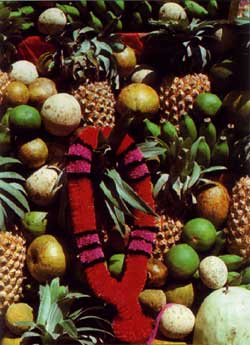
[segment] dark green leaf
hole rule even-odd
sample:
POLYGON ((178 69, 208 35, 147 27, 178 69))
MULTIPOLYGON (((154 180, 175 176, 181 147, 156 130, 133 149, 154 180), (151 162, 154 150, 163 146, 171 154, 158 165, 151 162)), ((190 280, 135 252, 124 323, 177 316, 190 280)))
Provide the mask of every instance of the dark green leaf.
POLYGON ((192 173, 190 177, 190 180, 188 184, 188 188, 190 188, 197 182, 199 178, 201 173, 201 169, 199 165, 198 165, 196 161, 195 160, 192 173))
POLYGON ((154 198, 156 198, 161 190, 163 190, 166 185, 168 180, 169 180, 169 175, 167 174, 161 174, 161 175, 155 184, 153 190, 153 194, 154 198))
POLYGON ((0 191, 2 190, 8 193, 9 194, 19 202, 22 207, 28 211, 29 211, 29 205, 26 198, 25 197, 19 190, 14 188, 9 184, 2 180, 0 180, 0 191))
POLYGON ((76 338, 78 337, 78 333, 77 329, 72 320, 64 320, 60 322, 60 326, 62 327, 66 334, 67 334, 72 338, 76 338))
POLYGON ((0 166, 8 164, 22 164, 21 161, 15 158, 10 157, 6 157, 0 156, 0 166))
POLYGON ((180 181, 180 177, 178 175, 178 177, 174 183, 173 183, 172 187, 173 189, 176 193, 181 200, 181 193, 183 185, 184 184, 180 181))
POLYGON ((117 228, 120 232, 121 234, 122 232, 122 226, 117 218, 116 214, 114 210, 114 206, 110 204, 106 199, 105 202, 105 203, 108 209, 110 215, 114 223, 117 227, 117 228))
POLYGON ((23 178, 20 174, 13 172, 10 171, 6 172, 0 172, 0 179, 14 179, 18 180, 25 181, 24 176, 23 178))
POLYGON ((0 198, 4 204, 6 204, 19 218, 23 218, 25 213, 24 211, 13 202, 4 195, 2 194, 0 194, 0 198))
POLYGON ((201 173, 203 174, 211 172, 223 170, 227 170, 227 167, 223 166, 212 166, 208 168, 202 170, 201 173))
POLYGON ((4 230, 6 229, 5 222, 6 217, 6 213, 1 203, 0 204, 0 227, 3 231, 4 230))

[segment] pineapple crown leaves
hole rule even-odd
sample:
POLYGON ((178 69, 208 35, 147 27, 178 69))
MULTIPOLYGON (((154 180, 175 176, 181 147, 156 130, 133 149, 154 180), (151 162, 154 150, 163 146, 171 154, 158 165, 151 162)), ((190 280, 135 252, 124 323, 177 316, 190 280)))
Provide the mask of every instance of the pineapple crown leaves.
POLYGON ((23 218, 25 212, 29 211, 29 205, 26 196, 26 192, 22 184, 25 179, 18 173, 8 168, 12 165, 21 164, 20 160, 10 157, 4 157, 0 156, 0 225, 1 229, 6 229, 6 222, 10 216, 15 216, 19 218, 23 218))
POLYGON ((54 278, 51 283, 44 286, 40 286, 39 290, 40 302, 36 320, 36 322, 17 322, 18 325, 28 326, 29 330, 22 335, 22 339, 29 338, 40 338, 44 344, 50 344, 52 343, 59 344, 64 340, 73 341, 80 344, 89 345, 85 335, 97 332, 112 335, 105 327, 99 328, 89 326, 89 321, 93 320, 102 324, 106 324, 110 325, 109 321, 99 316, 95 315, 95 311, 103 310, 104 306, 96 304, 88 308, 81 308, 72 312, 71 308, 74 301, 83 298, 91 299, 91 296, 86 294, 69 292, 69 290, 67 286, 60 285, 59 278, 54 278), (83 322, 88 326, 85 327, 81 326, 83 322), (78 322, 80 326, 76 326, 78 322))
POLYGON ((157 198, 161 192, 163 192, 170 185, 173 190, 180 200, 187 201, 190 197, 193 204, 196 201, 193 191, 201 184, 206 184, 212 182, 203 176, 209 173, 227 169, 223 166, 211 166, 204 169, 197 163, 196 158, 198 147, 202 137, 199 137, 193 144, 188 138, 184 141, 182 137, 177 137, 169 143, 166 143, 158 138, 148 137, 147 141, 139 145, 139 146, 143 153, 148 159, 156 156, 157 152, 165 156, 165 163, 163 167, 163 171, 158 172, 158 177, 155 183, 153 193, 154 197, 157 198), (152 156, 150 153, 151 150, 152 156))

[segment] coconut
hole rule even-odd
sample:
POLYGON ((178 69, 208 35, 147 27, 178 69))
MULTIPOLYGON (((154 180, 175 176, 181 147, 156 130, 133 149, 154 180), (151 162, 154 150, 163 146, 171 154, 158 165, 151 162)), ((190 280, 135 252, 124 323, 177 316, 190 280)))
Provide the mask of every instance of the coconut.
POLYGON ((211 289, 217 289, 221 288, 226 284, 228 275, 228 270, 226 265, 223 260, 215 256, 208 256, 201 261, 199 267, 199 275, 202 281, 205 285, 211 289))
POLYGON ((154 86, 158 84, 159 80, 159 76, 157 72, 156 72, 154 68, 148 65, 137 65, 133 71, 131 77, 131 82, 134 83, 142 83, 146 84, 150 86, 154 86))
POLYGON ((192 311, 187 307, 183 305, 171 303, 166 305, 166 308, 163 313, 160 320, 159 327, 160 332, 166 337, 173 339, 183 339, 192 332, 195 322, 195 317, 192 311))
POLYGON ((46 165, 37 170, 28 177, 26 181, 25 186, 26 190, 31 201, 35 204, 41 206, 48 206, 54 201, 58 191, 62 187, 58 184, 59 178, 60 169, 55 167, 46 165))
POLYGON ((41 114, 45 128, 50 134, 58 136, 66 136, 73 132, 79 125, 82 117, 80 104, 78 102, 72 95, 65 93, 58 93, 58 94, 50 96, 44 103, 41 110, 41 114))
POLYGON ((38 30, 42 33, 48 35, 58 34, 63 31, 64 28, 67 23, 67 19, 63 11, 57 8, 53 7, 47 9, 41 13, 38 19, 38 30))
POLYGON ((167 2, 160 7, 159 12, 159 20, 164 21, 169 21, 177 23, 181 20, 187 20, 187 15, 185 9, 180 5, 176 3, 172 2, 167 2))
POLYGON ((25 84, 29 84, 33 82, 38 76, 38 73, 35 65, 32 63, 26 60, 19 60, 12 64, 11 67, 10 78, 14 80, 17 80, 22 82, 25 84))
POLYGON ((249 328, 250 320, 250 291, 247 290, 240 287, 227 287, 229 288, 224 288, 214 291, 205 298, 198 311, 195 324, 193 341, 192 344, 197 345, 227 345, 231 344, 236 345, 245 345, 250 344, 250 326, 249 328))

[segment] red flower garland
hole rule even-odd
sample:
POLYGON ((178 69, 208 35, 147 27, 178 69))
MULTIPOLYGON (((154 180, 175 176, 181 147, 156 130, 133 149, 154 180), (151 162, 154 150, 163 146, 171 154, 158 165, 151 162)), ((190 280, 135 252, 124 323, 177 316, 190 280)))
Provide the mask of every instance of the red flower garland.
MULTIPOLYGON (((91 175, 91 164, 93 152, 97 145, 97 140, 100 129, 89 126, 80 133, 78 139, 69 149, 68 155, 69 161, 66 169, 69 179, 69 196, 72 215, 73 229, 79 251, 79 257, 84 266, 85 272, 89 285, 98 297, 115 306, 117 310, 117 315, 113 321, 112 325, 115 336, 122 341, 134 343, 146 342, 152 332, 153 320, 142 313, 138 300, 138 296, 145 284, 147 273, 147 262, 152 250, 155 229, 155 218, 138 210, 134 210, 134 227, 132 231, 125 262, 125 272, 120 282, 112 277, 107 268, 104 255, 96 226, 94 199, 91 175)), ((132 139, 127 135, 122 142, 116 153, 120 168, 135 191, 142 198, 154 209, 154 201, 152 195, 152 187, 149 173, 140 150, 136 147, 132 139)), ((107 137, 110 132, 110 128, 105 128, 102 133, 107 137)))

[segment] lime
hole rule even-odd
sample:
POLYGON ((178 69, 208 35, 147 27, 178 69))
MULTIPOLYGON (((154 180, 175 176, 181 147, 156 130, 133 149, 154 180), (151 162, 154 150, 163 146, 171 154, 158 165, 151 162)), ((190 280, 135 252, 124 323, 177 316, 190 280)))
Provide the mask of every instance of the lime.
POLYGON ((108 263, 108 268, 112 276, 119 277, 122 272, 124 263, 125 256, 126 255, 122 253, 118 253, 111 256, 108 263))
POLYGON ((15 132, 30 131, 38 129, 41 127, 41 118, 40 114, 37 109, 31 106, 27 105, 21 105, 14 107, 10 112, 10 118, 9 116, 10 125, 11 129, 15 131, 15 132))
POLYGON ((190 245, 192 247, 196 250, 201 252, 209 250, 214 244, 216 239, 216 230, 212 222, 204 218, 195 218, 190 220, 185 224, 183 229, 182 236, 183 241, 190 245))
POLYGON ((210 93, 200 93, 196 98, 194 104, 194 108, 196 113, 204 117, 212 117, 216 115, 219 111, 221 109, 222 103, 222 102, 218 96, 214 94, 210 93))
POLYGON ((190 278, 194 274, 197 269, 199 265, 199 257, 197 253, 190 245, 186 244, 178 244, 170 248, 170 249, 166 254, 164 258, 166 264, 170 272, 174 278, 185 279, 190 278))

